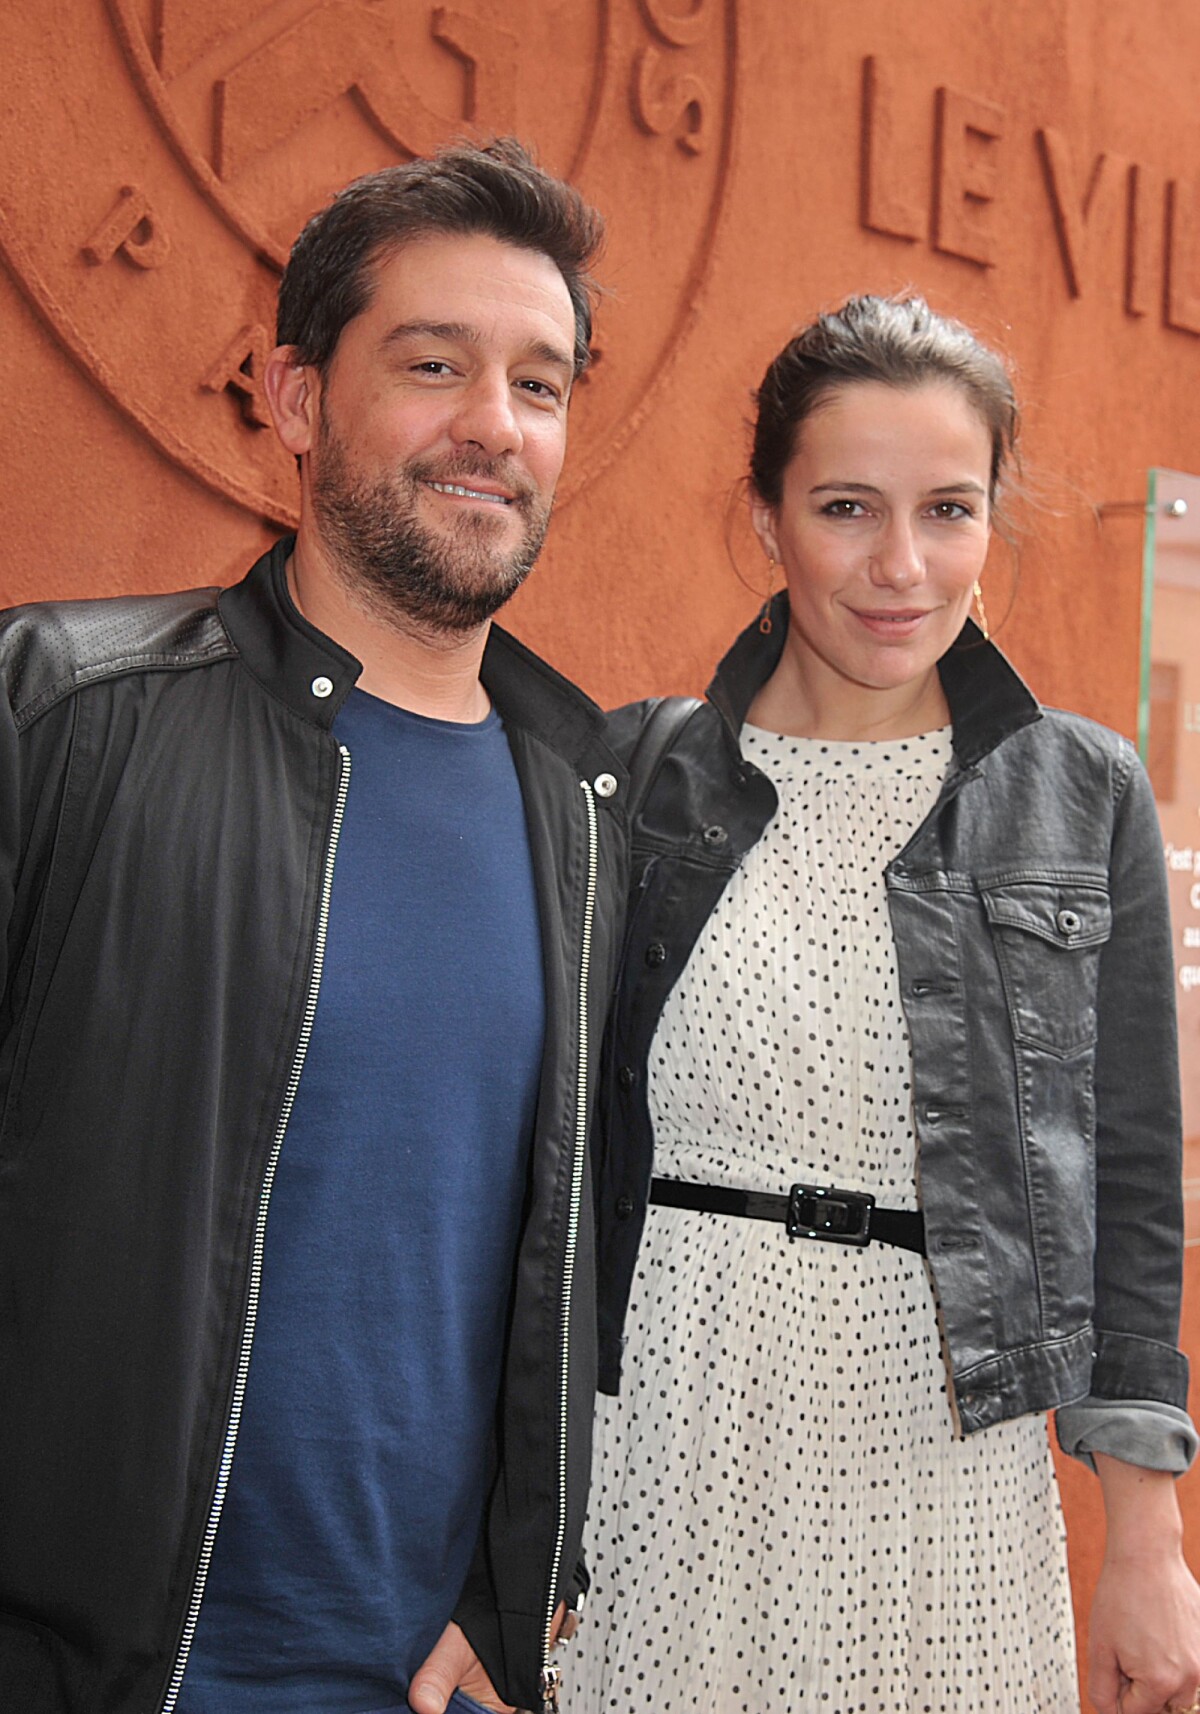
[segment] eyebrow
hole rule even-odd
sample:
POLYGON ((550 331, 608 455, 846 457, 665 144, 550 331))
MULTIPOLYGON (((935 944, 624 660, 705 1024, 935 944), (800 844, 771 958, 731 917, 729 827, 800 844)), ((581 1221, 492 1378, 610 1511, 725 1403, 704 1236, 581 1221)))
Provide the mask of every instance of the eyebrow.
MULTIPOLYGON (((479 331, 469 324, 452 322, 417 321, 394 325, 383 339, 384 348, 416 338, 426 338, 478 347, 481 342, 479 331)), ((573 376, 574 370, 574 358, 553 343, 538 339, 527 348, 529 357, 543 361, 573 376)))
MULTIPOLYGON (((863 483, 848 481, 846 482, 828 482, 816 485, 809 492, 813 494, 828 492, 846 492, 876 495, 882 492, 878 487, 863 483)), ((983 496, 988 491, 981 485, 969 479, 960 482, 943 485, 930 489, 928 493, 936 495, 964 493, 971 493, 983 496)))

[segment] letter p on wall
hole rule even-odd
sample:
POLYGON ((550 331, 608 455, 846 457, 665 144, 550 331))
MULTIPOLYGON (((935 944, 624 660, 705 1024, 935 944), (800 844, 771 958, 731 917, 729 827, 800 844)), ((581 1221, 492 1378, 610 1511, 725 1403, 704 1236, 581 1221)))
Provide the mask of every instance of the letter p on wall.
POLYGON ((170 253, 169 238, 158 222, 144 193, 137 186, 127 185, 121 188, 117 201, 109 214, 82 247, 82 255, 90 264, 101 265, 109 261, 119 249, 136 267, 149 270, 163 266, 170 253))

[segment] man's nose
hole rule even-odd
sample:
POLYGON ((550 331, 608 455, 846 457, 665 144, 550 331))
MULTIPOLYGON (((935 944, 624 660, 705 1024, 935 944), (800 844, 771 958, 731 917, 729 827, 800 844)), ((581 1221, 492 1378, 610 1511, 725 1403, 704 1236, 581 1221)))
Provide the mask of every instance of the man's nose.
POLYGON ((507 374, 482 374, 473 379, 460 398, 452 426, 452 436, 459 446, 475 445, 492 457, 520 449, 523 439, 514 407, 512 392, 507 374))

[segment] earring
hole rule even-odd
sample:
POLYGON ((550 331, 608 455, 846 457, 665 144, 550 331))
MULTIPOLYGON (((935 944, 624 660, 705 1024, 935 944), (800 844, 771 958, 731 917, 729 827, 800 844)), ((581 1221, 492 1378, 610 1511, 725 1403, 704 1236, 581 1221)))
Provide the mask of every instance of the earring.
POLYGON ((773 590, 775 563, 774 558, 768 558, 768 579, 766 596, 760 611, 758 627, 761 634, 770 635, 773 630, 773 620, 771 614, 771 605, 773 598, 773 590))
POLYGON ((985 641, 990 639, 990 634, 980 580, 977 579, 974 584, 973 594, 978 614, 978 623, 985 641))

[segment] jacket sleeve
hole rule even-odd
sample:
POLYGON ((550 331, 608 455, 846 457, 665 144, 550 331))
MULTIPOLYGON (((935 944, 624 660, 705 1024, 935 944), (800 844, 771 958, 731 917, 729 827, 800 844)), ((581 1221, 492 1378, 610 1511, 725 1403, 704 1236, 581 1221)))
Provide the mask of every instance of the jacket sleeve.
POLYGON ((1090 1397, 1059 1409, 1056 1426, 1063 1450, 1088 1462, 1097 1450, 1153 1469, 1186 1469, 1198 1443, 1186 1411, 1188 1364, 1177 1347, 1183 1244, 1181 1120, 1172 938, 1161 836, 1148 777, 1130 749, 1123 774, 1118 772, 1110 872, 1112 931, 1101 957, 1097 1006, 1095 1356, 1090 1397))
POLYGON ((0 692, 0 996, 7 992, 10 974, 9 940, 14 907, 21 841, 21 789, 17 730, 8 698, 0 692))
POLYGON ((507 1700, 513 1700, 509 1683, 503 1629, 497 1607, 494 1585, 488 1571, 485 1551, 481 1540, 478 1546, 463 1589, 452 1617, 463 1631, 499 1694, 507 1700))

